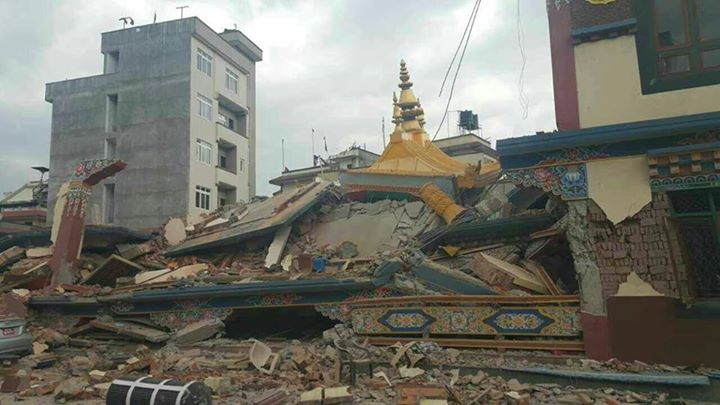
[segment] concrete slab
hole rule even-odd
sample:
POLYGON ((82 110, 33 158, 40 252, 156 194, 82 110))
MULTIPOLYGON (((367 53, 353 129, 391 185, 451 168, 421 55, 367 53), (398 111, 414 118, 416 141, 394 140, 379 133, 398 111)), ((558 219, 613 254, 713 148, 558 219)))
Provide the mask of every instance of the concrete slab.
POLYGON ((184 222, 179 218, 171 218, 168 222, 164 227, 164 234, 165 238, 170 246, 176 245, 185 240, 187 236, 184 222))

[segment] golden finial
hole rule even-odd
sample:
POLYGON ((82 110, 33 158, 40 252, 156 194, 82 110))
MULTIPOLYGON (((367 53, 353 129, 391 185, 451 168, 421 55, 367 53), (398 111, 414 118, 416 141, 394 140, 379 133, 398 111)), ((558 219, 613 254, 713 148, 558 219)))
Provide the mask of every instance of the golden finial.
MULTIPOLYGON (((412 108, 417 106, 417 100, 412 90, 413 83, 409 80, 410 78, 408 69, 404 60, 401 60, 400 65, 400 81, 399 86, 401 90, 398 104, 404 111, 412 108)), ((403 114, 403 118, 406 116, 403 114)))
POLYGON ((391 134, 390 139, 391 143, 396 143, 402 141, 402 134, 403 132, 401 124, 402 124, 401 110, 397 103, 398 99, 396 94, 397 93, 393 92, 393 110, 392 121, 395 125, 394 131, 391 134))
POLYGON ((412 82, 409 81, 410 78, 408 70, 406 66, 406 63, 403 58, 400 62, 400 78, 401 82, 400 87, 403 89, 412 87, 412 82))

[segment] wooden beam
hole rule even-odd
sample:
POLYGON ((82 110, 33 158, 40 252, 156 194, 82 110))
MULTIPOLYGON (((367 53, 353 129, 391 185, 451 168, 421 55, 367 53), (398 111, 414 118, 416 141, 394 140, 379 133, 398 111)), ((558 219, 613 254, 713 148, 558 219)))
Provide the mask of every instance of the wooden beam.
POLYGON ((504 349, 533 350, 564 351, 569 351, 580 352, 584 351, 584 346, 582 341, 564 341, 542 340, 501 340, 479 339, 428 338, 430 339, 406 338, 384 337, 370 337, 368 339, 370 344, 378 346, 387 346, 392 345, 398 342, 405 343, 412 341, 421 341, 432 342, 444 347, 479 348, 504 349))
POLYGON ((523 287, 542 294, 547 294, 548 291, 539 278, 527 270, 516 265, 496 258, 490 255, 483 253, 479 254, 491 265, 497 269, 511 275, 514 279, 513 283, 518 286, 523 287))
POLYGON ((431 303, 436 304, 440 303, 451 304, 513 304, 522 305, 545 304, 570 304, 574 303, 579 304, 580 300, 578 295, 563 295, 553 296, 547 295, 525 296, 504 296, 500 295, 490 296, 458 295, 430 295, 428 296, 415 296, 367 299, 349 302, 348 305, 353 308, 359 307, 376 306, 386 306, 402 304, 415 304, 419 303, 424 304, 431 303))
POLYGON ((527 260, 523 262, 524 266, 535 274, 542 282, 550 293, 550 295, 556 296, 561 295, 561 293, 554 281, 551 278, 542 265, 539 263, 527 260))

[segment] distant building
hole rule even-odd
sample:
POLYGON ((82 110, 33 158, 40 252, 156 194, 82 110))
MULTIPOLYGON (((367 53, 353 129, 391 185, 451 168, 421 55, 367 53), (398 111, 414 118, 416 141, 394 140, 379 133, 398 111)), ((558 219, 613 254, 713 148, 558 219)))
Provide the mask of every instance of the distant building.
POLYGON ((6 193, 0 200, 0 234, 29 230, 33 227, 45 225, 46 221, 47 197, 47 181, 32 181, 25 184, 13 192, 6 193))
POLYGON ((491 146, 490 142, 472 133, 465 134, 441 139, 436 139, 433 143, 446 154, 461 162, 472 164, 476 164, 480 162, 484 164, 489 163, 494 163, 498 161, 497 153, 491 146))
POLYGON ((255 98, 255 63, 262 60, 262 50, 238 30, 227 30, 218 34, 199 19, 192 17, 102 33, 101 51, 104 56, 104 72, 99 75, 50 83, 46 87, 46 101, 53 103, 51 145, 49 203, 53 204, 60 185, 68 180, 79 160, 88 159, 117 158, 127 162, 127 168, 99 186, 89 202, 87 222, 91 224, 113 224, 137 228, 158 226, 170 217, 186 217, 191 220, 222 205, 249 199, 255 194, 256 141, 255 98))
POLYGON ((315 166, 292 170, 286 170, 279 176, 270 180, 269 183, 282 187, 280 191, 299 187, 311 183, 317 177, 330 181, 336 181, 339 177, 339 173, 349 169, 365 167, 369 166, 376 161, 379 155, 359 147, 353 146, 344 151, 334 155, 330 155, 327 160, 322 159, 318 159, 319 164, 315 166))

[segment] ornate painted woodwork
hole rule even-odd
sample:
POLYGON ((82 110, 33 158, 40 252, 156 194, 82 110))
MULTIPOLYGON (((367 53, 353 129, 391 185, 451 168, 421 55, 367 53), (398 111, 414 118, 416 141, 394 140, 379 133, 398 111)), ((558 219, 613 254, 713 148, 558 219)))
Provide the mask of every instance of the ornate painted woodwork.
POLYGON ((656 191, 671 191, 696 188, 703 188, 720 186, 720 142, 715 142, 700 144, 689 144, 677 147, 658 149, 648 151, 648 160, 651 190, 656 191))
POLYGON ((497 307, 489 305, 475 307, 436 307, 432 306, 403 308, 365 308, 353 310, 351 316, 353 329, 359 334, 374 335, 396 334, 465 335, 529 335, 575 337, 580 335, 579 307, 538 306, 534 307, 497 307))
POLYGON ((429 336, 450 335, 479 336, 536 336, 576 338, 581 334, 579 304, 576 296, 509 297, 433 296, 431 297, 407 297, 372 300, 350 303, 351 314, 350 318, 353 328, 358 334, 371 335, 400 335, 405 334, 429 336))
POLYGON ((87 203, 92 193, 92 187, 105 178, 109 177, 124 169, 127 164, 119 160, 102 159, 81 161, 75 169, 68 185, 68 190, 64 197, 59 198, 57 204, 64 204, 58 227, 57 238, 54 242, 53 255, 50 264, 52 271, 51 285, 55 286, 65 283, 72 284, 73 272, 77 264, 83 238, 87 203))
POLYGON ((545 191, 550 192, 561 197, 565 200, 582 199, 587 198, 588 192, 587 172, 585 163, 572 163, 568 164, 556 165, 513 170, 507 172, 507 176, 514 184, 529 187, 531 186, 540 188, 545 191))

